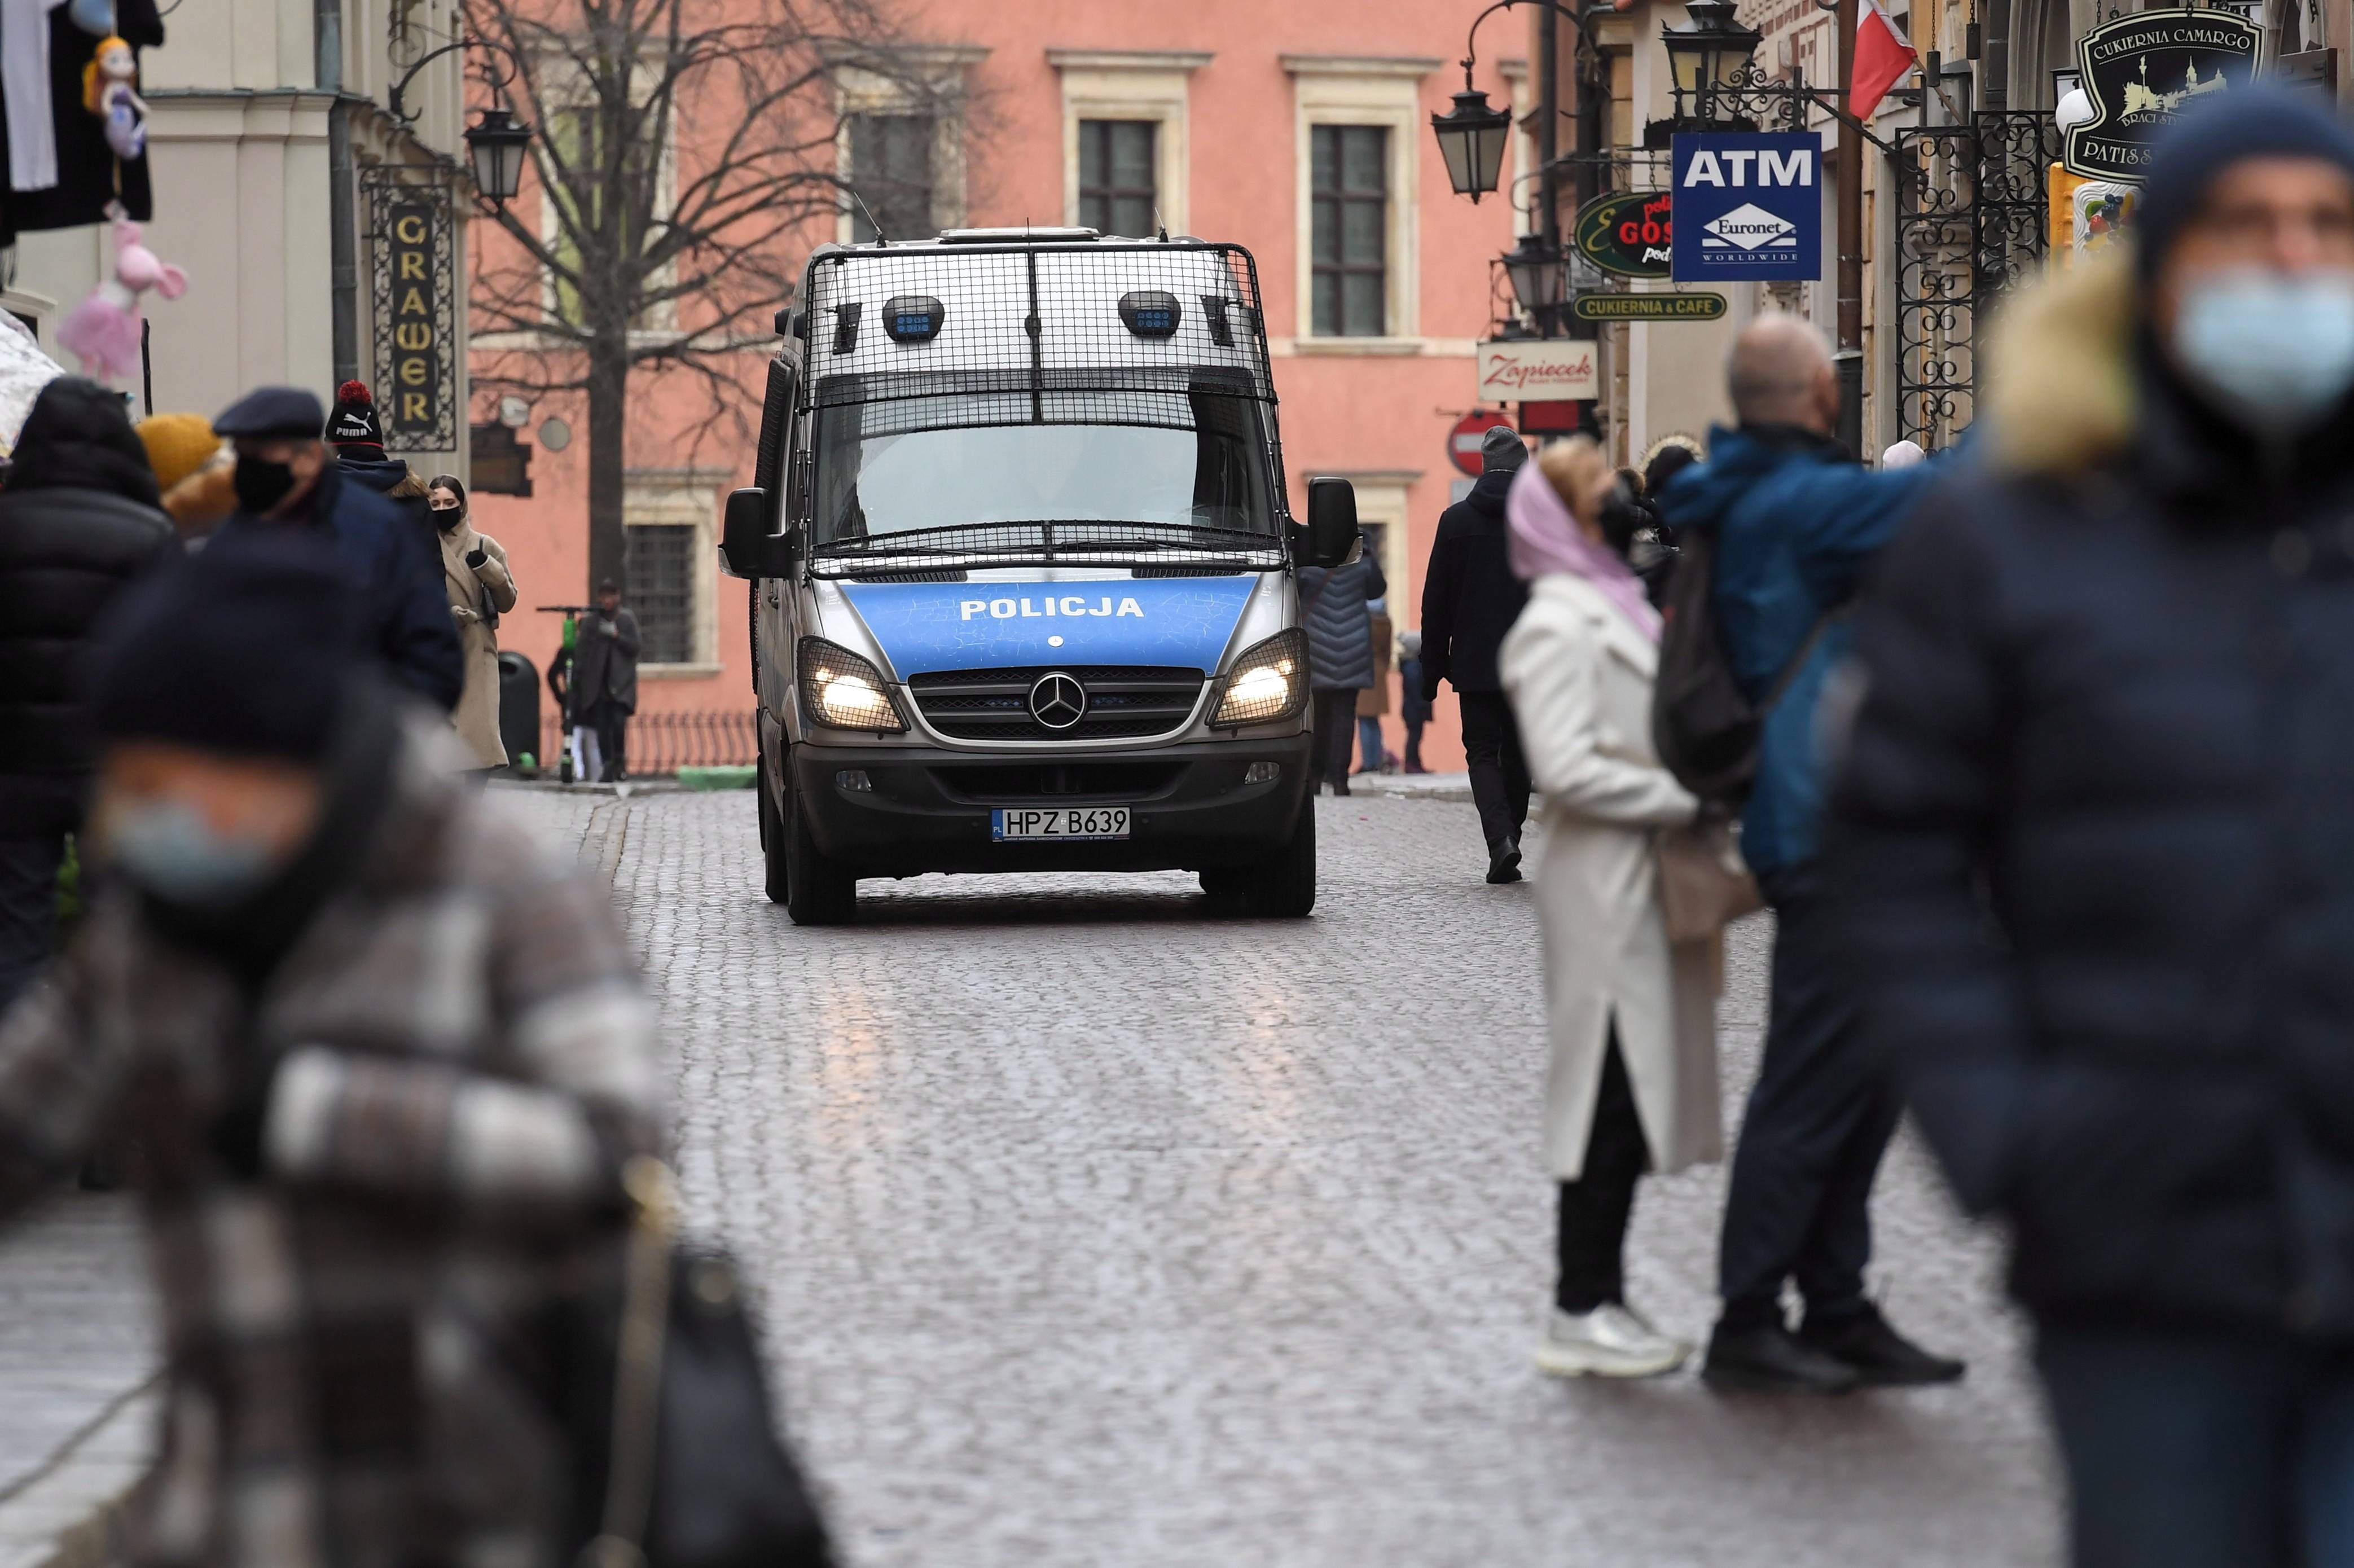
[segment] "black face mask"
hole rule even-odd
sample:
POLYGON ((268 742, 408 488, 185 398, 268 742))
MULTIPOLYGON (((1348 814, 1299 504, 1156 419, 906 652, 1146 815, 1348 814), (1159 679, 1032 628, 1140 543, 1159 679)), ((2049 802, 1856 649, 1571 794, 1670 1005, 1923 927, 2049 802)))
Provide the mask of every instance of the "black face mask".
POLYGON ((455 530, 462 520, 462 508, 452 507, 429 508, 434 524, 438 530, 445 534, 455 530))
POLYGON ((249 456, 239 458, 234 469, 233 489, 242 508, 254 514, 265 514, 282 501, 293 490, 296 481, 291 464, 266 461, 249 456))

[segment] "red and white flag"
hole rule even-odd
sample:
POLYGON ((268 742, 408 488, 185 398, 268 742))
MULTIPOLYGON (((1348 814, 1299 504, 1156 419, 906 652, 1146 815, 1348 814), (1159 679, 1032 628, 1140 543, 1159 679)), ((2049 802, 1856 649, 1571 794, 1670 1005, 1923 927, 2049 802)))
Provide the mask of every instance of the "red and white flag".
POLYGON ((1850 111, 1859 120, 1869 120, 1888 90, 1915 68, 1918 62, 1914 47, 1875 0, 1863 0, 1858 15, 1852 72, 1849 95, 1850 111))

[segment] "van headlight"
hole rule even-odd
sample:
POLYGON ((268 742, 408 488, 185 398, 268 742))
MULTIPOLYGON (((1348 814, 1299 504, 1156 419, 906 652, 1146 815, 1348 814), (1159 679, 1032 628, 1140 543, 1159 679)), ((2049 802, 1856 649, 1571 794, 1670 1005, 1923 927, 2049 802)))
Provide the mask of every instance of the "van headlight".
POLYGON ((1257 644, 1238 657, 1225 676, 1222 695, 1211 723, 1215 727, 1233 727, 1280 721, 1299 715, 1310 695, 1307 635, 1302 629, 1292 627, 1257 644))
POLYGON ((803 709, 818 722, 835 727, 873 732, 904 732, 907 726, 881 674, 871 662, 837 645, 819 638, 804 636, 798 644, 798 670, 803 709))

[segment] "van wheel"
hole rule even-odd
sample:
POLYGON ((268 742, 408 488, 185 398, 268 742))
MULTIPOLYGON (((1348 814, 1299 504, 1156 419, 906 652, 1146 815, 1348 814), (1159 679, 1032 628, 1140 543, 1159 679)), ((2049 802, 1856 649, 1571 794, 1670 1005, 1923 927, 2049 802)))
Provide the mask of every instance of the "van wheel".
POLYGON ((848 925, 854 916, 857 882, 854 874, 820 853, 795 795, 788 794, 777 838, 786 850, 786 908, 794 924, 804 926, 848 925))
POLYGON ((1269 917, 1302 917, 1310 913, 1316 900, 1315 801, 1311 797, 1302 802, 1299 822, 1292 838, 1262 866, 1249 873, 1248 900, 1252 914, 1269 917))
POLYGON ((788 901, 790 878, 784 839, 766 758, 759 763, 756 779, 760 846, 763 853, 766 896, 773 903, 784 904, 788 901))

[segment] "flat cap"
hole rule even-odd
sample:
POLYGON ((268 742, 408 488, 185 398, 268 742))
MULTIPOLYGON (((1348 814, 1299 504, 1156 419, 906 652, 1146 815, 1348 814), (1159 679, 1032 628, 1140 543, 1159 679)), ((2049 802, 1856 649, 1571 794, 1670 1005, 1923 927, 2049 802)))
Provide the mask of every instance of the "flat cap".
POLYGON ((286 387, 264 387, 253 390, 231 405, 213 420, 214 432, 223 439, 320 438, 325 416, 319 399, 306 389, 286 387))

